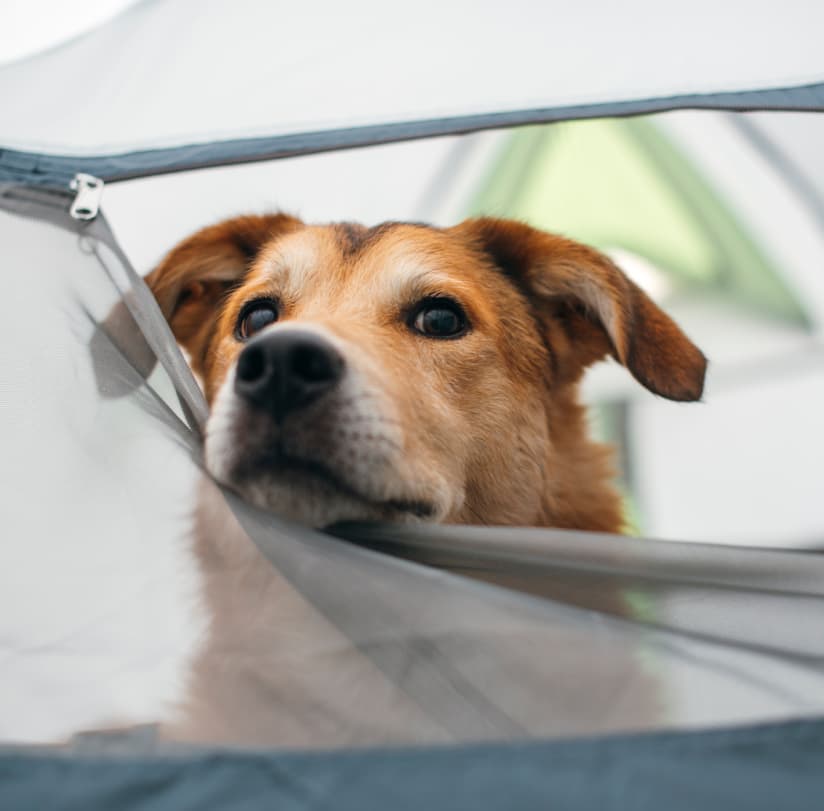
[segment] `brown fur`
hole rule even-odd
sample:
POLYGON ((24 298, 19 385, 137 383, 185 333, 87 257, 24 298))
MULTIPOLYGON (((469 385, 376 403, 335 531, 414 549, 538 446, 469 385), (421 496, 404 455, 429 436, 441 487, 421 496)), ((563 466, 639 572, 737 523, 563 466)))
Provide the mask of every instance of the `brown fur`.
POLYGON ((470 523, 528 524, 617 532, 623 527, 622 508, 612 482, 611 451, 588 438, 585 412, 578 400, 578 385, 586 366, 611 354, 647 388, 673 400, 695 400, 701 397, 706 362, 703 356, 669 318, 605 256, 586 246, 510 221, 481 218, 444 230, 411 224, 307 226, 291 216, 245 216, 203 229, 175 248, 147 279, 181 344, 186 348, 211 402, 243 346, 233 336, 241 305, 256 295, 277 295, 285 309, 280 319, 320 325, 376 358, 407 432, 406 451, 424 464, 444 469, 446 479, 465 489, 465 498, 441 520, 470 523), (440 292, 460 300, 472 324, 471 333, 459 340, 428 340, 412 333, 403 319, 416 294, 393 297, 393 263, 413 261, 438 270, 440 292), (313 260, 323 265, 308 284, 273 282, 272 268, 287 240, 311 246, 313 260))

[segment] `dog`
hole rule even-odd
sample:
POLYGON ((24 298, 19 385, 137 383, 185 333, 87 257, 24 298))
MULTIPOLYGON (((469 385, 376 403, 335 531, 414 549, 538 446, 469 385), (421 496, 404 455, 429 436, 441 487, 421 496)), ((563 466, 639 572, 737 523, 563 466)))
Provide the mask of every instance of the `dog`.
MULTIPOLYGON (((446 229, 413 223, 308 225, 287 214, 241 216, 203 229, 176 245, 146 280, 203 387, 211 409, 205 432, 205 465, 211 475, 199 486, 191 530, 201 581, 207 633, 188 673, 185 699, 162 729, 165 739, 244 745, 314 746, 477 740, 653 727, 662 709, 645 664, 621 634, 581 643, 579 619, 570 622, 563 609, 504 604, 460 583, 442 586, 335 542, 318 554, 290 536, 279 538, 278 555, 293 555, 283 568, 266 560, 249 535, 247 510, 232 509, 214 480, 257 507, 318 529, 352 520, 549 526, 615 532, 623 526, 621 501, 612 483, 611 449, 591 440, 577 388, 587 366, 612 355, 651 391, 677 401, 701 398, 706 359, 673 322, 604 255, 589 247, 512 221, 480 217, 446 229), (325 603, 347 606, 343 614, 370 618, 352 627, 325 603), (605 685, 620 685, 620 707, 605 685), (316 584, 294 579, 295 566, 316 584)), ((527 585, 552 600, 621 615, 626 608, 614 583, 584 588, 562 577, 556 583, 527 585)))
POLYGON ((577 390, 585 368, 611 355, 650 391, 675 401, 701 399, 707 359, 670 318, 605 255, 589 247, 514 221, 479 217, 449 228, 394 221, 369 228, 355 224, 309 225, 284 213, 238 217, 200 230, 172 249, 146 280, 202 383, 212 411, 206 428, 205 459, 210 474, 254 505, 317 528, 354 520, 546 526, 612 532, 623 529, 622 502, 612 482, 611 449, 591 440, 577 390))

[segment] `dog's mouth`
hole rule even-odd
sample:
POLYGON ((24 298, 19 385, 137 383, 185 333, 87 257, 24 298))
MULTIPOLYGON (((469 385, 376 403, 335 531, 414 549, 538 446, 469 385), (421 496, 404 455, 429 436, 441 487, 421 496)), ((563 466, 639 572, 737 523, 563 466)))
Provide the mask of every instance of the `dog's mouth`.
POLYGON ((341 495, 387 513, 406 514, 425 520, 435 518, 437 511, 435 505, 424 500, 416 499, 376 499, 365 494, 343 476, 322 462, 304 458, 276 449, 255 456, 254 460, 248 460, 236 469, 233 478, 237 486, 242 488, 244 484, 253 482, 263 475, 287 478, 299 486, 301 478, 314 483, 321 482, 341 495))

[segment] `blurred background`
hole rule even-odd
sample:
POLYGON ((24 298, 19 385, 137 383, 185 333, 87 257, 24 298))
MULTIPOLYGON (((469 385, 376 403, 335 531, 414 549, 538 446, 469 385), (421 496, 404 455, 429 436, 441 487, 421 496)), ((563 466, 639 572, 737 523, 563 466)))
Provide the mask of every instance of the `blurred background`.
POLYGON ((652 537, 755 545, 814 546, 824 542, 824 362, 824 152, 824 117, 812 114, 679 111, 642 117, 587 120, 390 145, 144 179, 107 187, 105 208, 126 251, 141 272, 147 272, 174 242, 213 220, 249 211, 286 210, 309 221, 350 220, 371 224, 391 219, 413 219, 448 225, 475 214, 513 217, 591 244, 607 252, 679 322, 710 359, 710 374, 703 404, 676 404, 652 396, 611 360, 589 371, 584 395, 592 407, 593 431, 618 447, 629 522, 634 532, 652 537))

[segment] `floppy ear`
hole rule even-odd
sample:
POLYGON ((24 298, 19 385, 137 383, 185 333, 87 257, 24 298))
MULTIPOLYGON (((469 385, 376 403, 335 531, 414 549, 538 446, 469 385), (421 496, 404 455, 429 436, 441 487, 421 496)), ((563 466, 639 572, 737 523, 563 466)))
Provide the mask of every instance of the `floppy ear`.
POLYGON ((242 281, 260 248, 273 237, 297 229, 301 224, 300 220, 284 214, 241 216, 204 228, 177 245, 145 279, 153 293, 177 340, 189 353, 196 371, 200 370, 208 339, 218 310, 227 293, 242 281))
POLYGON ((704 356, 673 321, 636 285, 626 277, 608 257, 593 249, 570 240, 543 232, 518 222, 480 217, 463 223, 455 228, 490 257, 538 307, 538 312, 556 316, 565 329, 572 352, 577 352, 579 375, 582 367, 610 353, 630 371, 636 379, 652 392, 676 401, 693 401, 701 399, 707 362, 704 356))

